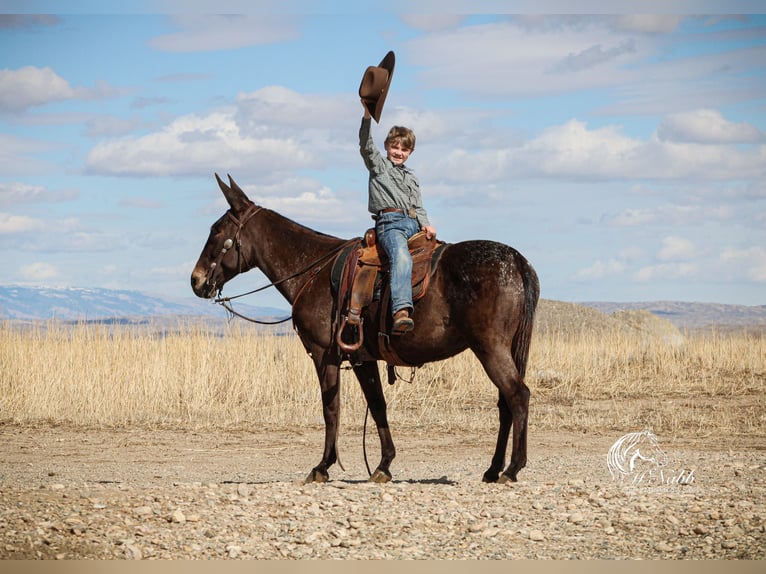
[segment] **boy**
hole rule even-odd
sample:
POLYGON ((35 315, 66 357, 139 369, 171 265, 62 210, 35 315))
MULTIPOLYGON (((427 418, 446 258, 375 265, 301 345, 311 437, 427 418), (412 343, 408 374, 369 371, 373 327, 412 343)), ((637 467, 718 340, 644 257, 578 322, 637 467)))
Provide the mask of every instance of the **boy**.
POLYGON ((363 100, 364 113, 359 134, 361 155, 370 174, 368 208, 376 222, 375 228, 378 242, 388 256, 390 268, 391 310, 393 317, 392 333, 399 336, 415 328, 411 315, 413 309, 411 279, 412 269, 412 260, 407 247, 407 240, 422 229, 430 240, 436 236, 436 230, 430 223, 422 202, 418 179, 404 165, 415 147, 415 136, 411 129, 397 126, 392 127, 385 141, 386 158, 382 155, 373 142, 371 134, 371 113, 363 100))

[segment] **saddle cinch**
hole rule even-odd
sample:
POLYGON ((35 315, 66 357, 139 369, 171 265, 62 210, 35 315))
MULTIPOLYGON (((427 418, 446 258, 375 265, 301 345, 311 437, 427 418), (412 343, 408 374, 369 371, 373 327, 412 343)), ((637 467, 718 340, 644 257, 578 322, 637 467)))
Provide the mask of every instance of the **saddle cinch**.
MULTIPOLYGON (((385 338, 389 337, 384 331, 384 318, 388 313, 388 307, 390 288, 387 281, 380 281, 380 275, 388 270, 388 261, 383 250, 378 248, 375 230, 372 228, 367 230, 360 246, 351 250, 342 262, 343 253, 335 265, 343 265, 337 289, 338 326, 336 334, 336 342, 342 351, 349 354, 358 350, 364 342, 362 312, 372 301, 377 288, 380 287, 381 299, 380 311, 381 317, 380 336, 385 338), (344 335, 349 331, 357 337, 352 341, 344 341, 344 335)), ((434 239, 427 239, 425 232, 420 232, 409 238, 408 245, 413 263, 412 277, 413 303, 419 300, 426 294, 432 274, 445 243, 434 239)), ((384 356, 388 363, 392 363, 392 358, 384 356)), ((385 350, 381 344, 381 353, 385 350)))

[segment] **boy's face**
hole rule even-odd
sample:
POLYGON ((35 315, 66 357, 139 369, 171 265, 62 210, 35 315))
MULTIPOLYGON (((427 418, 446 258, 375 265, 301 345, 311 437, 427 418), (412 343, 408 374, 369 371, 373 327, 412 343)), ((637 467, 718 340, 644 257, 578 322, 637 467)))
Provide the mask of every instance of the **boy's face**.
POLYGON ((386 145, 387 157, 394 165, 401 165, 405 163, 409 157, 412 150, 403 147, 401 142, 398 141, 394 141, 386 145))

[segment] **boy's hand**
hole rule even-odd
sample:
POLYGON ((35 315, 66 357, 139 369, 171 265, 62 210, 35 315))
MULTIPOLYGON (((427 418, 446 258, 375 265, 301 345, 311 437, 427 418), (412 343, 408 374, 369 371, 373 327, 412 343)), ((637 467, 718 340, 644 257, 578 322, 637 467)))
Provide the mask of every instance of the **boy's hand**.
POLYGON ((422 229, 426 234, 427 239, 432 239, 436 237, 436 230, 434 227, 430 226, 424 226, 422 229))
POLYGON ((360 98, 364 111, 364 119, 370 119, 371 115, 368 108, 363 99, 360 98))

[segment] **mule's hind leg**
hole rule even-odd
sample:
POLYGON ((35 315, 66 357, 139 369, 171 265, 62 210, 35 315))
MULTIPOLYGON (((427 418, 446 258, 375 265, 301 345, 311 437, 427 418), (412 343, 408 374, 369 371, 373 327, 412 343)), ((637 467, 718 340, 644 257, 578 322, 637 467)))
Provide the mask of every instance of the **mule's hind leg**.
POLYGON ((387 419, 387 407, 382 387, 379 371, 375 361, 361 363, 353 367, 354 372, 358 379, 366 400, 369 409, 377 428, 381 446, 381 461, 369 479, 374 482, 387 482, 391 480, 390 466, 396 454, 387 419))
POLYGON ((527 460, 527 438, 528 410, 530 394, 529 388, 522 382, 520 382, 518 392, 515 396, 515 401, 511 407, 513 421, 512 425, 513 431, 513 439, 511 460, 508 466, 501 476, 498 482, 505 482, 508 480, 515 482, 517 481, 517 473, 526 466, 527 460))
POLYGON ((495 449, 490 468, 483 474, 483 482, 493 483, 498 481, 505 465, 505 457, 507 448, 507 444, 512 424, 512 415, 501 392, 498 392, 498 399, 499 423, 500 425, 495 449))
POLYGON ((497 443, 491 466, 484 475, 484 481, 516 481, 518 472, 527 464, 527 430, 528 410, 530 391, 522 380, 508 348, 501 346, 493 351, 474 350, 491 380, 499 390, 499 398, 498 405, 500 420, 497 443), (498 478, 497 474, 503 465, 511 428, 513 431, 511 459, 508 466, 498 478))

